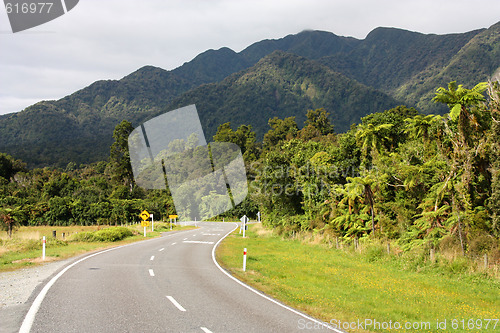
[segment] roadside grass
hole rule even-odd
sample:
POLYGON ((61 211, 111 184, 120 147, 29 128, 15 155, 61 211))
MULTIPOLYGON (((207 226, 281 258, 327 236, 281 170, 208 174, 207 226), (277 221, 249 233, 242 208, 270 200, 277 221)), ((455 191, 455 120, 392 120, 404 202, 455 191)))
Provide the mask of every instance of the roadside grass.
MULTIPOLYGON (((88 241, 76 240, 78 234, 93 232, 113 227, 111 226, 61 226, 57 227, 45 226, 22 227, 14 233, 12 238, 2 235, 0 238, 0 272, 10 271, 26 267, 37 265, 56 260, 60 260, 83 254, 87 252, 109 248, 160 236, 162 232, 170 232, 169 223, 155 222, 155 231, 151 232, 151 226, 147 228, 146 238, 144 237, 143 228, 139 224, 126 227, 133 235, 117 241, 88 241), (42 237, 46 235, 46 256, 45 261, 42 261, 42 237), (52 235, 52 230, 56 230, 56 239, 52 235), (63 240, 62 236, 63 232, 65 236, 63 240)), ((173 230, 188 230, 196 227, 191 226, 184 226, 182 227, 173 225, 173 230)))
MULTIPOLYGON (((405 331, 415 331, 444 332, 437 327, 436 320, 442 322, 446 319, 446 331, 461 332, 479 331, 483 332, 500 331, 500 322, 489 322, 489 326, 486 330, 487 319, 500 319, 500 281, 487 276, 458 274, 444 274, 434 271, 417 272, 401 268, 401 259, 394 256, 366 256, 313 244, 284 239, 274 235, 257 224, 250 227, 244 240, 236 231, 222 242, 217 250, 217 258, 221 265, 230 271, 238 278, 293 307, 326 322, 335 324, 371 320, 381 323, 398 322, 404 328, 405 323, 412 325, 419 325, 421 329, 413 328, 405 331), (247 248, 247 271, 243 273, 242 266, 243 248, 247 248)), ((380 330, 372 325, 347 329, 350 332, 364 332, 391 331, 380 326, 380 330)))

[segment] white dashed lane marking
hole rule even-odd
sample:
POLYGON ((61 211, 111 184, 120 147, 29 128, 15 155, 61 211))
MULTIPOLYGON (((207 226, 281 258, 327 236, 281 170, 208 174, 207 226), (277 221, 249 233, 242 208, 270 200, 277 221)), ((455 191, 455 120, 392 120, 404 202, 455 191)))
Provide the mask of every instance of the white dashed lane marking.
POLYGON ((153 276, 151 277, 155 276, 154 271, 151 269, 149 269, 149 272, 150 276, 153 276))
POLYGON ((166 296, 169 301, 181 311, 186 311, 186 309, 185 309, 171 296, 166 296))

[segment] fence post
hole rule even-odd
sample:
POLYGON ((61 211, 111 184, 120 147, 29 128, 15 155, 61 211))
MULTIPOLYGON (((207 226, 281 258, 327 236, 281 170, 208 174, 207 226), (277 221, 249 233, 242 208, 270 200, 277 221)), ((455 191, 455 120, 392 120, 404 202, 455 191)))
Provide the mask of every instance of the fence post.
POLYGON ((488 267, 488 255, 486 254, 484 254, 484 266, 486 270, 488 267))
POLYGON ((246 271, 246 262, 247 252, 247 248, 244 248, 243 263, 243 271, 246 271))
POLYGON ((46 236, 43 236, 43 238, 42 243, 43 241, 42 250, 42 260, 45 260, 46 254, 46 236))
POLYGON ((435 251, 432 247, 430 250, 430 259, 433 263, 435 259, 435 251))
POLYGON ((390 244, 388 241, 387 246, 387 252, 390 256, 390 244))
POLYGON ((53 230, 52 233, 53 238, 56 238, 56 230, 53 230))

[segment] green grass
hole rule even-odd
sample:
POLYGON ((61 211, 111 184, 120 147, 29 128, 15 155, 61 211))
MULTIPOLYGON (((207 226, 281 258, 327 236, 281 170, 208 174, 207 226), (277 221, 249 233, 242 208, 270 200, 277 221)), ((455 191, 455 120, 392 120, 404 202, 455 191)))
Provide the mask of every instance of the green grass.
MULTIPOLYGON (((105 231, 110 226, 91 226, 85 227, 79 226, 57 227, 44 226, 34 227, 22 227, 14 233, 12 238, 9 238, 4 235, 0 238, 0 272, 10 271, 26 267, 38 265, 47 262, 64 259, 83 254, 87 252, 99 250, 122 245, 151 238, 159 237, 161 233, 170 231, 168 223, 155 222, 155 231, 151 232, 151 227, 147 227, 146 239, 144 236, 143 229, 140 225, 133 225, 126 228, 132 232, 124 234, 131 235, 120 240, 112 241, 102 241, 107 240, 118 239, 115 232, 109 233, 105 231), (46 260, 42 261, 42 236, 46 236, 46 260), (57 239, 52 238, 52 230, 56 230, 57 239), (94 234, 102 236, 96 237, 88 236, 94 234), (62 238, 63 231, 65 235, 64 241, 62 238), (80 237, 83 234, 88 237, 80 237), (109 237, 102 237, 104 235, 109 237)), ((186 230, 193 229, 193 226, 179 227, 174 226, 173 230, 186 230)))
MULTIPOLYGON (((486 319, 500 319, 500 282, 494 279, 473 277, 467 278, 463 275, 441 274, 433 271, 419 272, 402 269, 399 259, 389 257, 382 260, 372 254, 365 256, 330 248, 320 245, 304 244, 296 240, 285 240, 264 231, 260 225, 252 225, 245 239, 235 232, 221 243, 217 251, 217 258, 222 265, 240 279, 298 309, 324 321, 339 320, 346 322, 369 319, 382 323, 391 321, 401 323, 430 322, 430 332, 444 331, 436 329, 436 320, 447 320, 447 331, 460 332, 472 332, 479 331, 475 325, 473 330, 460 329, 462 318, 467 329, 468 319, 482 320, 483 328, 480 332, 495 331, 500 332, 500 321, 496 326, 496 330, 492 330, 494 322, 490 322, 489 329, 485 331, 486 319), (248 250, 246 273, 242 271, 242 253, 245 246, 248 250), (451 327, 453 318, 459 324, 457 330, 451 327)), ((365 330, 349 329, 348 332, 379 331, 391 331, 364 326, 365 330)))

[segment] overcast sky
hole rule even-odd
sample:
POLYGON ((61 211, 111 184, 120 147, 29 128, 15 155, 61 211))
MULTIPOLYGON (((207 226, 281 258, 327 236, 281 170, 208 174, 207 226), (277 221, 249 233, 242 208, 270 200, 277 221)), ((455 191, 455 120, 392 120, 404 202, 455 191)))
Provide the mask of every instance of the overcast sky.
POLYGON ((151 65, 170 70, 181 65, 207 49, 216 49, 226 46, 238 52, 254 42, 264 39, 276 39, 308 29, 329 31, 342 36, 350 36, 362 39, 373 29, 380 26, 402 28, 408 30, 434 34, 458 33, 489 27, 500 20, 500 0, 485 0, 478 2, 462 0, 253 0, 80 0, 77 6, 65 15, 43 25, 21 32, 12 34, 5 9, 0 7, 0 114, 16 112, 41 100, 59 99, 89 85, 95 81, 106 79, 119 79, 145 65, 151 65))

